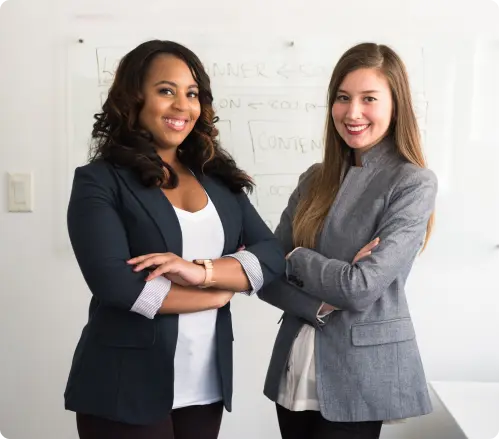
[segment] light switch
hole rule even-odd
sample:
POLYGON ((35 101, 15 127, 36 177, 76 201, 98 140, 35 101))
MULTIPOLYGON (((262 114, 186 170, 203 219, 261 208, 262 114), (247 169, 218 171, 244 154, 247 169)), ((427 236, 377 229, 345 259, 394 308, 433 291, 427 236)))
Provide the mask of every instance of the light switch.
POLYGON ((25 173, 23 174, 8 174, 8 185, 9 195, 8 200, 9 212, 33 212, 33 179, 31 173, 25 173))

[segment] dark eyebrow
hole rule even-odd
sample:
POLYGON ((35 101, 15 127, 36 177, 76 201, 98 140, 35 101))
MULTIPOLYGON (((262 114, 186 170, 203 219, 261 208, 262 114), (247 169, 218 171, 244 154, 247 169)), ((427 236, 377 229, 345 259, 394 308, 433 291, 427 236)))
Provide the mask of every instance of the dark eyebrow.
MULTIPOLYGON (((359 94, 369 94, 378 93, 381 91, 377 90, 366 90, 364 91, 363 91, 359 94)), ((339 89, 337 93, 341 93, 350 94, 346 91, 341 89, 339 89)))
MULTIPOLYGON (((161 80, 154 84, 155 87, 162 84, 166 84, 170 85, 174 87, 178 87, 178 85, 174 82, 166 80, 161 80)), ((194 88, 198 88, 200 87, 196 84, 192 84, 188 86, 189 89, 194 88)))

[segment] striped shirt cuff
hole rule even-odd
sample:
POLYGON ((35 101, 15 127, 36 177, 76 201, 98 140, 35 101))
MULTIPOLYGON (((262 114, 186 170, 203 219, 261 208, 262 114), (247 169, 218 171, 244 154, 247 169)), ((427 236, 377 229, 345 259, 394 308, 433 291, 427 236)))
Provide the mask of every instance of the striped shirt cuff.
POLYGON ((236 253, 228 255, 222 257, 231 257, 239 261, 244 271, 248 278, 249 282, 251 286, 251 290, 240 292, 247 295, 252 295, 259 291, 262 288, 264 279, 263 278, 263 274, 260 263, 257 257, 253 253, 243 250, 236 253))
POLYGON ((319 309, 318 309, 316 317, 319 323, 324 324, 325 322, 323 319, 331 313, 333 312, 333 309, 332 309, 328 311, 323 311, 324 305, 325 307, 325 302, 322 302, 322 303, 319 309))
POLYGON ((162 305, 163 301, 168 294, 171 288, 171 281, 162 276, 160 276, 146 283, 142 291, 131 309, 131 311, 142 315, 150 319, 153 319, 162 305))

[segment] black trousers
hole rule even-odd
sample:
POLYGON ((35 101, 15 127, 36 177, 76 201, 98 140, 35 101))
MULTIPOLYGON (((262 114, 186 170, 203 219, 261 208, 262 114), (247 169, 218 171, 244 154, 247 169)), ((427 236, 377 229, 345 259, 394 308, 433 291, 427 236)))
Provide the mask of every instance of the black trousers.
POLYGON ((382 425, 382 421, 356 422, 332 422, 324 419, 319 411, 290 411, 276 403, 277 415, 282 439, 379 439, 382 425))
POLYGON ((94 416, 77 413, 76 417, 79 439, 216 439, 219 433, 223 412, 223 402, 208 405, 192 406, 173 410, 165 420, 154 425, 142 426, 132 425, 108 420, 94 416))

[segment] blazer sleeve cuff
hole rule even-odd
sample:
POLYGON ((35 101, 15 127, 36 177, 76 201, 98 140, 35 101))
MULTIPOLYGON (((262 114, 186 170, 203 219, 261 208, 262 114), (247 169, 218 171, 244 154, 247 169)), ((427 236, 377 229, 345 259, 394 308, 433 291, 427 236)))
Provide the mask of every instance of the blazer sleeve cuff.
POLYGON ((247 295, 252 295, 259 291, 262 288, 264 281, 262 269, 259 260, 253 253, 243 250, 236 253, 223 256, 226 257, 231 257, 239 261, 248 279, 252 289, 245 291, 240 292, 247 295))
POLYGON ((146 283, 142 291, 131 309, 131 311, 142 315, 150 319, 154 318, 171 288, 171 281, 162 276, 160 276, 146 283))

